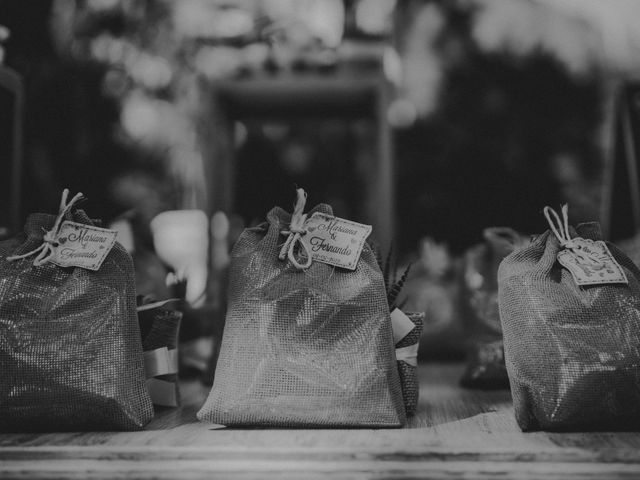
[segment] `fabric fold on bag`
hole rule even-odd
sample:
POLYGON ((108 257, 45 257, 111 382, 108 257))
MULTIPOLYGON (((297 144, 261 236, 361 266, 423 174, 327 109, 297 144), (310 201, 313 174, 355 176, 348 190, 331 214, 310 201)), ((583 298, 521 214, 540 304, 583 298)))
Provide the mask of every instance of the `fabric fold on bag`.
MULTIPOLYGON (((329 427, 400 427, 406 420, 395 357, 392 334, 383 278, 371 249, 365 245, 356 269, 351 271, 314 261, 302 270, 287 259, 279 260, 279 254, 285 241, 282 231, 288 231, 292 216, 277 206, 268 213, 267 222, 259 227, 245 230, 231 252, 229 307, 213 387, 205 404, 198 413, 199 420, 232 426, 329 427)), ((331 207, 320 205, 308 212, 309 218, 316 212, 332 215, 331 207)))
MULTIPOLYGON (((134 272, 131 258, 121 245, 115 243, 97 272, 75 267, 63 268, 46 261, 36 266, 31 256, 10 261, 6 259, 29 253, 43 244, 43 234, 52 228, 57 219, 55 215, 32 214, 27 220, 24 231, 15 237, 0 243, 0 379, 0 432, 110 430, 139 430, 153 417, 153 409, 145 387, 145 378, 136 309, 134 272)), ((65 218, 81 224, 94 225, 82 210, 65 214, 65 218)))
MULTIPOLYGON (((500 314, 503 328, 505 356, 518 424, 524 430, 637 430, 640 426, 640 270, 615 245, 605 242, 611 254, 625 273, 628 283, 582 286, 577 284, 570 272, 558 262, 558 253, 564 248, 554 233, 547 231, 535 239, 530 245, 511 254, 501 263, 498 274, 500 314)), ((576 230, 567 227, 570 236, 596 241, 602 238, 598 224, 580 224, 576 230)))

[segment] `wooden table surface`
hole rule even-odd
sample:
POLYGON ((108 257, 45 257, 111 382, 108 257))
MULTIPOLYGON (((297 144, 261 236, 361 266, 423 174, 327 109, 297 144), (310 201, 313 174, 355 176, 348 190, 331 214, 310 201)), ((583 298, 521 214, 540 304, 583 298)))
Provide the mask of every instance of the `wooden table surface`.
POLYGON ((187 400, 183 408, 161 411, 144 432, 108 433, 0 434, 0 479, 19 478, 150 478, 167 479, 232 478, 287 479, 291 478, 406 479, 430 478, 441 479, 484 479, 575 478, 579 479, 640 478, 640 433, 522 433, 515 423, 509 391, 488 392, 465 390, 456 385, 463 368, 457 364, 425 364, 420 366, 421 398, 418 412, 406 428, 393 430, 262 430, 221 428, 197 422, 195 415, 207 392, 197 383, 183 384, 183 395, 187 400))

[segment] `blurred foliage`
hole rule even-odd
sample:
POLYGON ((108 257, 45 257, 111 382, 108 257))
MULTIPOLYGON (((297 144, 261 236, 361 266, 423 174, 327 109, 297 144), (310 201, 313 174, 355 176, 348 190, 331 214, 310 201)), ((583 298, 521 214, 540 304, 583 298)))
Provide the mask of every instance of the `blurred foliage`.
POLYGON ((326 68, 336 61, 333 51, 341 39, 344 27, 344 7, 341 0, 264 0, 260 1, 156 0, 64 0, 42 1, 33 6, 17 0, 0 0, 0 17, 12 32, 7 62, 25 76, 28 88, 27 175, 29 191, 35 186, 39 194, 31 198, 27 210, 47 209, 64 185, 85 191, 102 217, 111 217, 117 212, 135 207, 147 220, 160 211, 175 208, 206 208, 208 204, 205 166, 208 136, 216 134, 207 93, 206 82, 291 69, 326 68))
MULTIPOLYGON (((6 23, 12 33, 6 44, 8 64, 23 74, 27 83, 27 149, 26 153, 27 211, 42 210, 56 204, 62 186, 84 191, 90 198, 91 211, 105 218, 134 207, 147 219, 166 209, 200 207, 207 204, 204 167, 208 137, 215 135, 203 82, 304 69, 329 73, 339 59, 341 38, 387 38, 390 32, 389 14, 395 6, 394 44, 398 54, 385 56, 385 70, 397 87, 398 97, 388 115, 399 127, 396 138, 399 251, 411 253, 424 235, 450 243, 455 253, 480 240, 482 228, 506 224, 526 233, 542 230, 539 213, 543 206, 569 199, 576 221, 597 216, 603 87, 612 76, 630 75, 637 70, 638 35, 630 20, 638 10, 638 1, 556 0, 262 0, 62 0, 44 1, 0 0, 0 23, 6 23)), ((303 133, 281 149, 297 162, 318 156, 303 133)), ((309 169, 308 175, 347 189, 352 177, 343 182, 309 169)), ((260 155, 250 128, 242 155, 260 155)), ((358 203, 357 195, 346 195, 347 202, 358 203)), ((249 217, 260 214, 245 205, 249 217)))
POLYGON ((598 194, 596 190, 601 164, 599 129, 601 125, 601 78, 595 74, 573 75, 565 63, 549 52, 536 48, 515 54, 507 49, 484 50, 474 36, 482 11, 472 2, 421 2, 412 3, 400 18, 405 24, 398 42, 401 56, 413 65, 404 71, 414 76, 405 80, 401 92, 416 104, 423 117, 410 128, 398 132, 396 141, 399 179, 399 235, 404 251, 410 251, 425 234, 450 245, 456 253, 481 240, 482 229, 488 226, 510 226, 523 232, 537 232, 544 229, 539 213, 545 205, 570 199, 576 219, 597 217, 598 194))

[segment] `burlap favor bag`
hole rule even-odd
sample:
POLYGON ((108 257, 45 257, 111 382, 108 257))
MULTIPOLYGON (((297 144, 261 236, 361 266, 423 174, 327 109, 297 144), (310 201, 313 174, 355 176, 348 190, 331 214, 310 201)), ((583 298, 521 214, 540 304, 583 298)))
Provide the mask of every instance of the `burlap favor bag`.
POLYGON ((139 329, 136 313, 134 270, 131 258, 119 244, 114 245, 97 271, 76 267, 63 268, 49 261, 52 248, 72 239, 58 236, 60 221, 65 219, 89 226, 94 225, 82 210, 72 211, 73 203, 81 197, 76 197, 67 205, 65 192, 59 215, 34 214, 29 216, 23 232, 14 238, 0 242, 0 432, 102 430, 134 430, 142 428, 153 416, 152 405, 146 390, 139 329))
MULTIPOLYGON (((305 222, 292 221, 292 216, 280 208, 275 208, 267 215, 267 223, 244 231, 231 252, 229 304, 220 353, 212 391, 198 415, 200 420, 226 425, 300 427, 398 427, 404 423, 405 417, 383 278, 371 248, 365 244, 356 268, 352 271, 305 259, 278 259, 282 244, 305 222)), ((320 204, 307 215, 319 212, 331 215, 331 208, 320 204)), ((302 212, 297 205, 294 220, 302 212)))
POLYGON ((640 426, 640 271, 621 251, 607 241, 606 246, 621 269, 608 260, 602 243, 589 242, 602 239, 598 224, 585 224, 577 226, 577 232, 568 227, 566 205, 561 219, 549 217, 552 229, 539 236, 528 246, 507 256, 499 267, 499 304, 504 336, 505 354, 517 421, 522 430, 638 430, 640 426), (578 280, 557 258, 573 261, 578 280), (579 285, 577 280, 591 284, 579 285), (601 283, 611 281, 620 283, 601 283))

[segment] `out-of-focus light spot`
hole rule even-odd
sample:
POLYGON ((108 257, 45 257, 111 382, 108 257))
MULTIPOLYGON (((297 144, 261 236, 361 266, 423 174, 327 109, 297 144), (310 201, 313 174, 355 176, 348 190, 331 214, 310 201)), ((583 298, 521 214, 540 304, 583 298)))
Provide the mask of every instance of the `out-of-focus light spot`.
POLYGON ((397 51, 392 47, 385 47, 383 54, 383 70, 387 79, 395 86, 400 86, 402 83, 403 74, 402 61, 397 51))
POLYGON ((272 19, 276 26, 275 30, 283 35, 288 43, 300 46, 311 44, 315 40, 319 40, 326 47, 335 48, 340 45, 344 33, 345 11, 343 0, 263 0, 262 9, 268 17, 272 19))
POLYGON ((336 48, 341 42, 343 34, 345 17, 344 5, 342 0, 318 0, 310 2, 306 0, 307 5, 306 14, 300 18, 306 22, 310 29, 322 42, 326 46, 332 48, 336 48))
POLYGON ((212 216, 210 224, 210 229, 212 237, 217 240, 226 240, 229 234, 230 230, 230 223, 229 219, 225 213, 221 211, 218 211, 212 216))
POLYGON ((127 252, 131 254, 135 252, 135 242, 133 230, 131 223, 125 219, 117 219, 109 224, 108 228, 117 232, 117 238, 119 243, 124 247, 127 252))
POLYGON ((99 61, 104 62, 108 61, 108 54, 110 37, 106 35, 100 35, 91 42, 90 47, 90 53, 93 58, 99 61))
POLYGON ((356 25, 359 30, 368 34, 375 35, 383 35, 389 33, 392 28, 392 16, 396 1, 394 0, 361 0, 356 4, 355 15, 356 25))
POLYGON ((158 128, 159 124, 158 110, 153 102, 142 97, 132 96, 125 101, 121 112, 121 123, 125 131, 134 139, 143 140, 153 137, 158 128))
POLYGON ((223 9, 219 16, 220 20, 217 25, 216 34, 217 36, 230 38, 245 35, 250 33, 254 26, 253 18, 250 12, 237 8, 223 9))
POLYGON ((247 67, 253 70, 257 71, 262 69, 267 61, 269 57, 269 48, 266 44, 262 43, 254 43, 245 47, 242 51, 244 58, 247 67))
POLYGON ((313 153, 314 149, 307 143, 294 141, 286 145, 279 158, 281 166, 291 175, 303 175, 310 172, 313 162, 313 153))
POLYGON ((234 130, 234 140, 236 148, 240 147, 246 142, 248 135, 248 131, 245 125, 241 122, 236 122, 234 130))
POLYGON ((120 5, 120 0, 87 0, 87 6, 90 10, 97 11, 106 11, 114 9, 120 5))
POLYGON ((582 173, 579 159, 574 155, 567 153, 561 153, 552 158, 551 168, 556 180, 561 184, 570 184, 578 182, 582 179, 582 173))
POLYGON ((484 279, 483 275, 476 271, 465 272, 465 281, 470 290, 475 290, 480 289, 484 283, 484 279))
POLYGON ((420 250, 420 257, 419 261, 423 269, 434 277, 437 278, 441 276, 451 268, 452 263, 452 259, 447 247, 445 244, 439 243, 430 237, 426 237, 421 241, 420 250))
POLYGON ((223 78, 227 78, 234 75, 239 72, 243 65, 243 57, 238 49, 230 47, 221 47, 201 47, 194 57, 194 64, 197 71, 203 74, 208 78, 212 80, 223 78))
POLYGON ((133 79, 142 85, 151 90, 164 88, 170 84, 173 75, 170 64, 164 58, 141 54, 137 58, 126 64, 133 79))
POLYGON ((605 2, 598 0, 537 0, 533 1, 511 0, 473 0, 479 8, 476 15, 472 33, 474 38, 484 51, 501 51, 520 56, 539 50, 554 56, 565 65, 568 71, 576 75, 588 74, 595 68, 635 75, 640 68, 640 32, 637 28, 635 20, 640 14, 640 3, 636 0, 612 0, 605 2))
POLYGON ((121 112, 121 124, 125 133, 138 142, 151 148, 162 149, 170 148, 170 153, 177 149, 192 143, 195 134, 193 125, 185 112, 180 111, 179 107, 167 101, 150 98, 139 92, 135 92, 124 99, 121 112))
POLYGON ((172 173, 182 180, 184 185, 197 185, 204 181, 202 174, 202 154, 192 145, 180 145, 170 150, 171 156, 174 160, 171 164, 172 173))
POLYGON ((133 46, 126 42, 118 39, 111 38, 108 44, 107 59, 109 63, 114 64, 124 63, 127 57, 134 48, 133 46))
POLYGON ((155 250, 159 258, 174 269, 178 276, 187 280, 187 288, 185 298, 191 304, 200 301, 205 291, 207 276, 207 261, 209 246, 209 219, 203 211, 182 209, 177 211, 166 211, 159 214, 151 220, 150 225, 155 250))
POLYGON ((404 94, 418 109, 420 116, 425 117, 431 114, 437 109, 440 89, 442 84, 444 74, 440 59, 433 51, 424 51, 422 56, 410 55, 406 56, 404 62, 404 74, 403 90, 404 94))
POLYGON ((284 140, 288 136, 290 131, 290 127, 286 124, 272 123, 265 123, 262 128, 263 133, 266 138, 274 142, 278 142, 284 140))
POLYGON ((106 95, 115 98, 119 98, 125 94, 128 86, 127 76, 121 69, 110 69, 105 75, 103 82, 103 90, 106 95))
POLYGON ((107 34, 101 34, 92 41, 90 45, 90 53, 93 58, 99 61, 113 65, 123 64, 133 48, 131 45, 124 41, 107 34))
POLYGON ((10 32, 8 28, 2 25, 0 25, 0 64, 3 64, 5 52, 2 46, 2 42, 6 41, 10 36, 10 32))
POLYGON ((387 120, 392 127, 399 128, 407 128, 413 125, 417 119, 417 110, 414 104, 405 99, 395 99, 389 106, 387 113, 387 120))
POLYGON ((446 20, 443 11, 436 4, 432 3, 426 5, 419 13, 416 19, 415 25, 421 35, 429 42, 434 42, 446 25, 446 20))
POLYGON ((409 35, 405 39, 405 50, 402 59, 402 85, 401 89, 402 95, 416 107, 419 116, 425 117, 434 112, 438 105, 438 99, 444 73, 441 56, 435 50, 434 43, 445 24, 444 16, 439 7, 433 4, 429 4, 421 8, 413 20, 409 35))
POLYGON ((2 25, 0 25, 0 42, 6 41, 10 36, 10 31, 6 26, 2 25))
POLYGON ((178 34, 188 37, 217 38, 232 38, 250 34, 254 27, 254 19, 251 11, 240 8, 230 7, 222 7, 214 2, 203 0, 181 0, 172 4, 174 8, 173 15, 174 24, 178 34))
MULTIPOLYGON (((637 77, 637 72, 640 68, 640 32, 637 27, 637 20, 640 15, 640 3, 636 0, 610 0, 606 2, 599 0, 536 0, 537 4, 548 8, 550 14, 570 21, 575 25, 581 25, 583 30, 589 30, 589 37, 584 33, 578 37, 574 37, 573 42, 587 47, 586 55, 591 63, 597 62, 601 67, 637 77)), ((551 45, 559 50, 567 45, 555 40, 551 45)), ((575 59, 567 57, 562 51, 561 59, 575 64, 575 59)), ((562 29, 559 34, 566 33, 562 29)))
POLYGON ((314 62, 317 66, 321 66, 328 67, 335 65, 338 61, 338 55, 334 49, 325 49, 318 52, 314 55, 314 62))

